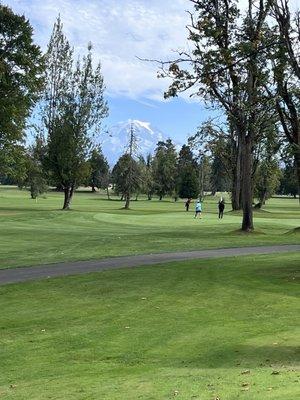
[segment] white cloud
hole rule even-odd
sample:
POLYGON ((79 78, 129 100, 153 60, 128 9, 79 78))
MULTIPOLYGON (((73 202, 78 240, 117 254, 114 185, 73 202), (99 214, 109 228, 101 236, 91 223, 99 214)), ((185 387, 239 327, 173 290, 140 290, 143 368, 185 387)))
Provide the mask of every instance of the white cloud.
POLYGON ((14 11, 25 14, 35 28, 36 41, 45 49, 51 33, 52 27, 57 15, 60 13, 64 26, 65 32, 79 54, 83 51, 90 40, 93 44, 95 57, 101 62, 108 94, 112 96, 124 96, 137 99, 147 98, 163 100, 163 93, 169 83, 165 80, 157 79, 156 75, 158 67, 154 64, 140 61, 136 57, 152 59, 168 59, 172 54, 172 50, 185 46, 187 33, 185 27, 188 22, 189 18, 185 11, 191 4, 186 0, 87 0, 37 0, 7 0, 8 5, 12 7, 14 11))
MULTIPOLYGON (((187 32, 185 26, 189 21, 189 17, 185 10, 191 7, 191 2, 187 0, 46 0, 6 0, 6 3, 19 13, 24 13, 34 27, 37 42, 45 49, 49 39, 55 19, 60 12, 64 26, 64 30, 77 53, 83 53, 89 40, 93 43, 95 57, 102 62, 102 67, 108 94, 112 96, 123 96, 139 100, 148 99, 158 101, 163 101, 163 93, 168 86, 168 80, 156 78, 158 65, 137 60, 137 56, 141 58, 164 60, 173 58, 174 54, 172 50, 186 47, 187 32)), ((189 101, 193 101, 184 93, 182 97, 189 101)), ((247 0, 240 0, 240 6, 244 6, 247 0)), ((297 0, 291 0, 291 4, 295 7, 297 0)))

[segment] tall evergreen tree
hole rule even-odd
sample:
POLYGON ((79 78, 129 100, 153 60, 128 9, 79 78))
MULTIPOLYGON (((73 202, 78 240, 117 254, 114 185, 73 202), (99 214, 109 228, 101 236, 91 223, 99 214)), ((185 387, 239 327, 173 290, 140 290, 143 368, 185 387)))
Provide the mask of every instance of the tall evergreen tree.
POLYGON ((211 171, 211 185, 212 195, 215 195, 216 192, 222 192, 226 191, 226 192, 230 191, 231 186, 231 182, 224 167, 223 161, 219 154, 215 153, 216 154, 212 154, 211 171))
POLYGON ((197 173, 197 165, 193 157, 193 154, 189 146, 183 145, 179 153, 177 169, 178 169, 177 178, 178 194, 180 198, 194 198, 198 196, 199 190, 199 185, 197 173))
POLYGON ((112 180, 116 194, 121 195, 123 200, 125 197, 125 207, 129 196, 128 210, 130 203, 130 197, 133 193, 137 191, 140 185, 140 171, 139 166, 136 160, 128 153, 121 156, 113 168, 112 173, 112 180))
POLYGON ((146 158, 146 160, 143 156, 139 156, 138 161, 140 176, 140 185, 139 185, 137 194, 136 198, 137 200, 138 194, 143 193, 147 195, 148 200, 151 200, 154 190, 154 183, 152 173, 152 158, 150 154, 148 154, 146 158))
POLYGON ((153 178, 156 192, 160 200, 166 195, 173 196, 175 193, 176 189, 177 159, 177 155, 175 147, 171 139, 167 139, 165 142, 161 141, 157 143, 157 145, 154 156, 153 161, 153 178))
POLYGON ((90 173, 89 180, 88 184, 92 187, 92 191, 95 192, 97 188, 107 189, 109 182, 109 165, 105 157, 102 152, 101 148, 96 148, 92 150, 90 158, 89 157, 90 173))
POLYGON ((298 184, 296 170, 294 163, 294 159, 293 161, 290 160, 285 162, 285 166, 284 167, 281 171, 281 178, 280 182, 279 193, 285 195, 292 195, 295 199, 298 193, 298 184))

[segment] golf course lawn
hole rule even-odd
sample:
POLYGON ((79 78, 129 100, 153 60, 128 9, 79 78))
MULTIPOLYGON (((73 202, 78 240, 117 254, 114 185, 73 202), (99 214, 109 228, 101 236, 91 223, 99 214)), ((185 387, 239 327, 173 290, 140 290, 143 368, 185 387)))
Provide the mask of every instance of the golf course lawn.
POLYGON ((0 399, 29 400, 55 399, 60 400, 150 400, 179 399, 210 400, 218 398, 225 400, 243 399, 248 400, 296 400, 300 395, 299 350, 299 305, 300 253, 281 254, 182 262, 89 274, 0 287, 1 322, 0 327, 0 399))
POLYGON ((300 226, 300 207, 297 199, 280 198, 270 199, 263 210, 255 212, 255 233, 248 235, 238 231, 241 225, 241 214, 231 212, 228 198, 223 221, 217 219, 217 207, 218 197, 207 197, 203 203, 203 217, 200 221, 193 219, 194 203, 189 213, 184 211, 184 201, 156 200, 148 201, 144 199, 131 202, 131 211, 122 210, 124 203, 116 199, 109 201, 102 195, 86 191, 75 193, 72 210, 67 212, 60 210, 64 194, 51 192, 37 201, 30 199, 29 192, 11 187, 0 186, 0 268, 36 265, 74 260, 84 260, 125 255, 229 247, 275 244, 298 244, 300 240, 300 231, 293 233, 294 229, 300 226))

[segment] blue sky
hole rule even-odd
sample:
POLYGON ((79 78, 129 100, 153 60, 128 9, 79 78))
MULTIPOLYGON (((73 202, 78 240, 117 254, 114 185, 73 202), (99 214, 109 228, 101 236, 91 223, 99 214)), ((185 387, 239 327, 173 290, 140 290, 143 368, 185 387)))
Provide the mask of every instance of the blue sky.
MULTIPOLYGON (((128 119, 137 119, 149 122, 169 136, 182 143, 189 135, 194 133, 197 127, 211 115, 217 115, 204 107, 200 101, 191 101, 187 94, 177 99, 167 101, 163 101, 163 93, 168 86, 168 81, 164 79, 157 79, 157 65, 140 61, 137 57, 143 58, 165 60, 174 59, 174 50, 188 49, 186 26, 189 22, 189 16, 186 11, 191 8, 191 2, 187 0, 4 0, 3 2, 12 8, 16 13, 23 14, 30 20, 33 27, 36 42, 45 50, 57 15, 61 15, 66 35, 78 54, 84 53, 88 42, 92 42, 94 49, 95 62, 101 61, 103 73, 107 89, 106 94, 110 109, 110 115, 104 124, 108 127, 128 119)), ((247 0, 239 0, 240 6, 245 6, 247 0)), ((299 0, 290 0, 291 4, 295 6, 299 0)))
POLYGON ((35 41, 45 50, 57 15, 61 15, 66 35, 78 54, 84 53, 88 42, 93 42, 95 61, 101 61, 103 74, 107 89, 106 94, 110 109, 110 115, 104 124, 108 127, 128 119, 137 119, 149 122, 169 136, 183 143, 187 137, 195 132, 197 127, 211 114, 199 101, 191 101, 187 95, 167 101, 163 100, 163 93, 168 86, 168 81, 164 79, 157 79, 157 65, 140 61, 137 57, 153 59, 172 59, 174 55, 174 50, 188 47, 186 39, 187 34, 185 26, 189 21, 189 17, 186 11, 190 6, 190 2, 185 0, 48 0, 7 0, 3 2, 11 7, 14 11, 27 17, 34 28, 35 41))

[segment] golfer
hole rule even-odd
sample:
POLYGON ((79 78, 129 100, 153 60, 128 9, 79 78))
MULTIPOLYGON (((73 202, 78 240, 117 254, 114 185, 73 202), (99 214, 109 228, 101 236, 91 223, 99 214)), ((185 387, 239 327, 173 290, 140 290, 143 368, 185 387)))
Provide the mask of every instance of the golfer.
POLYGON ((195 208, 195 214, 194 218, 199 218, 197 217, 201 218, 202 206, 200 200, 197 200, 195 208))

